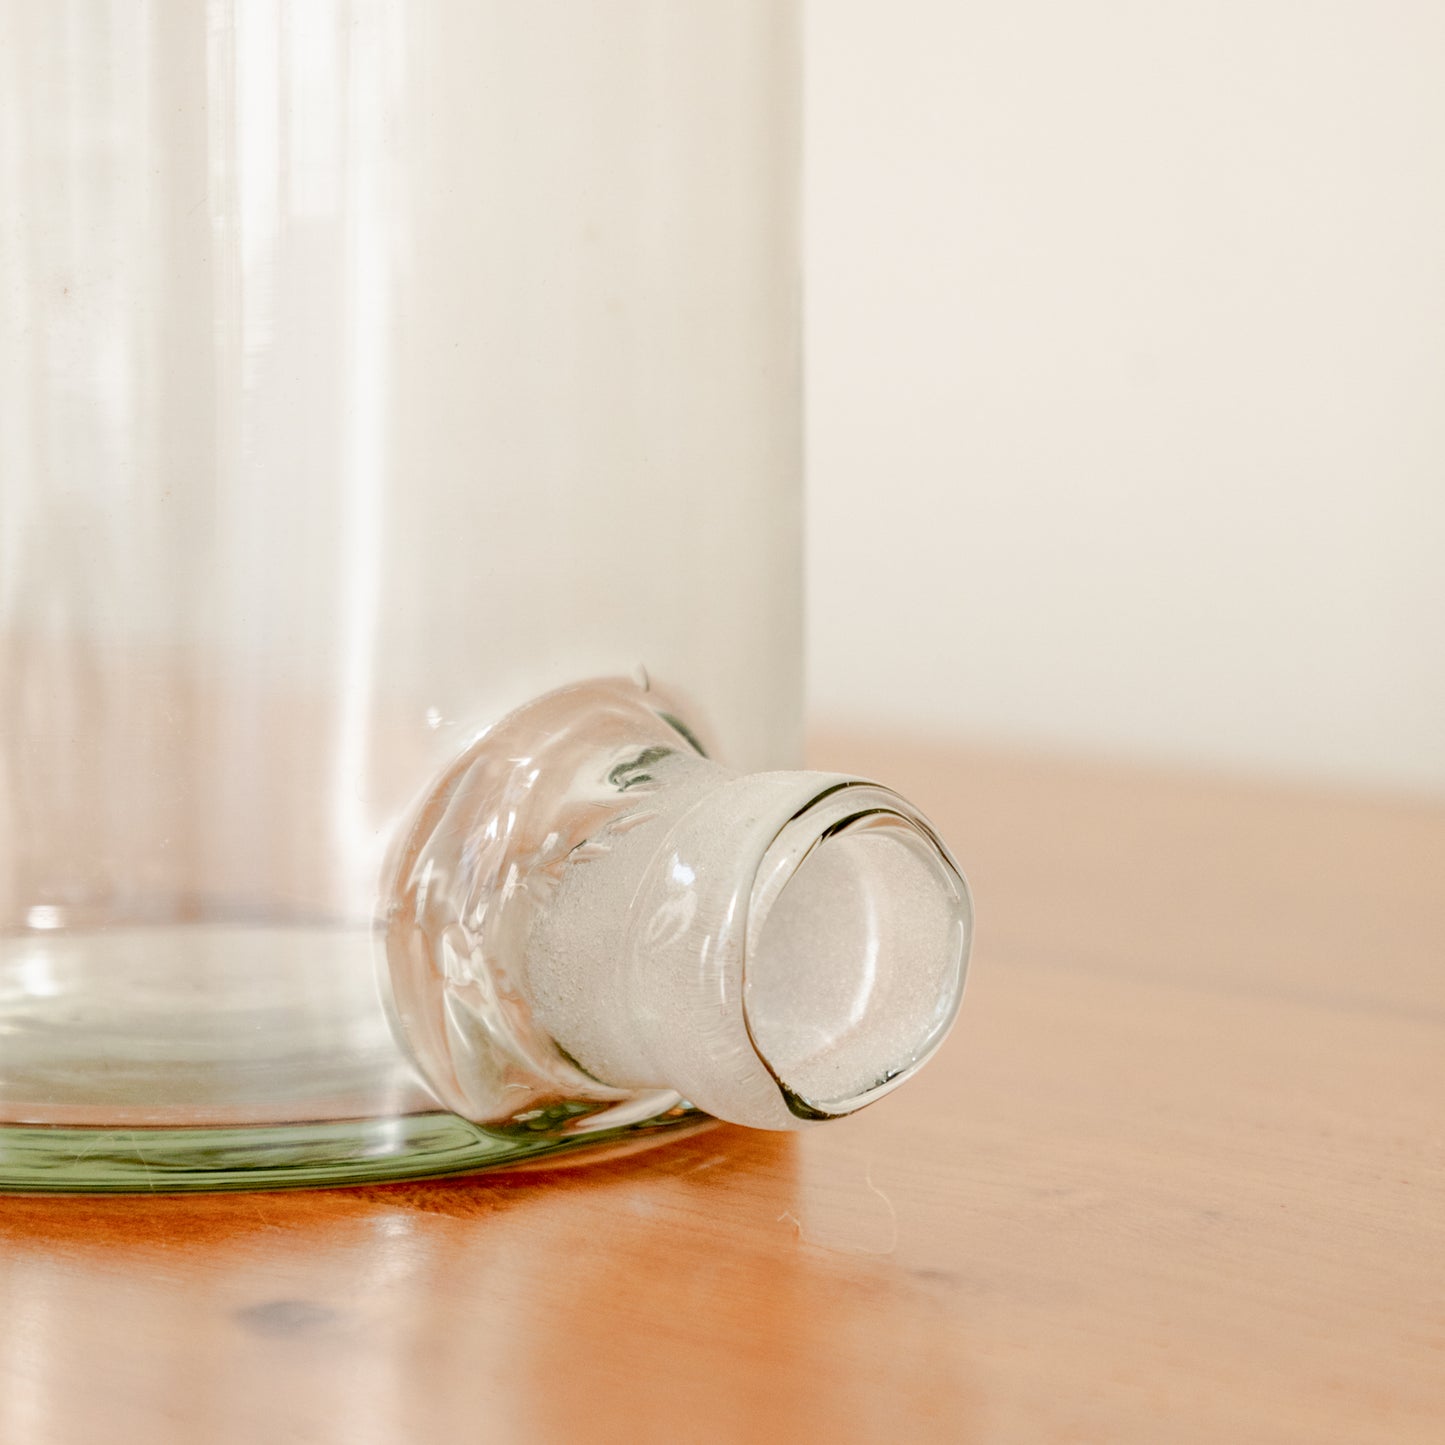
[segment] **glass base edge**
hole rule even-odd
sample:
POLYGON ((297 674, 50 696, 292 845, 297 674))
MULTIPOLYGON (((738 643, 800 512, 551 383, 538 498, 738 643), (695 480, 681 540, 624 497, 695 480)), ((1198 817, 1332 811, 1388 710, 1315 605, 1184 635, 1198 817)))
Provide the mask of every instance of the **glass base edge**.
POLYGON ((0 1124, 0 1194, 133 1194, 265 1190, 371 1184, 467 1174, 620 1143, 645 1144, 648 1136, 664 1137, 687 1125, 697 1126, 706 1117, 689 1110, 619 1127, 585 1132, 494 1132, 445 1112, 378 1119, 272 1126, 186 1128, 154 1127, 115 1129, 0 1124))

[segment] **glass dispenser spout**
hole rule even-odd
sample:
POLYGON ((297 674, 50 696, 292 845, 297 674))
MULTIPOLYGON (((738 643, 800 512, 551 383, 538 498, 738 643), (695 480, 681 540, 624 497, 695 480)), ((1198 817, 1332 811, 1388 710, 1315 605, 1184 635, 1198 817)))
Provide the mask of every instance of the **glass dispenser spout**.
POLYGON ((788 1128, 853 1112, 908 1079, 937 1049, 959 1009, 971 933, 971 905, 964 877, 927 820, 894 792, 860 778, 809 772, 734 773, 707 758, 678 712, 656 693, 625 681, 603 681, 555 692, 514 713, 476 741, 430 793, 394 863, 386 925, 390 1007, 395 1026, 429 1085, 450 1109, 479 1123, 580 1114, 599 1127, 689 1104, 723 1119, 755 1127, 788 1128))

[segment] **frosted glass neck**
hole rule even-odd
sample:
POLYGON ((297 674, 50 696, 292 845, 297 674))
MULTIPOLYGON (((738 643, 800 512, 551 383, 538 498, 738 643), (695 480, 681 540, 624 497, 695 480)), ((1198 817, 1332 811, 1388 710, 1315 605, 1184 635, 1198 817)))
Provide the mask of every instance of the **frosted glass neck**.
POLYGON ((722 1119, 762 1127, 785 1128, 853 1111, 906 1080, 937 1048, 958 1010, 972 917, 963 877, 926 820, 893 792, 861 779, 802 771, 737 775, 704 757, 659 700, 626 683, 606 683, 557 694, 516 715, 449 774, 400 863, 398 897, 388 928, 395 1017, 423 1071, 451 1108, 485 1121, 517 1088, 593 1089, 617 1101, 667 1090, 722 1119))

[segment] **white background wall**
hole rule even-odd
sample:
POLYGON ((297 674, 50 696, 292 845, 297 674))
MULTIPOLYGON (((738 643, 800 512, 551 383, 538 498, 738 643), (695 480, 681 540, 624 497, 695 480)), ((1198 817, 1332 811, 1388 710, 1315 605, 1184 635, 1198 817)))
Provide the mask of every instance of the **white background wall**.
POLYGON ((1214 3, 1037 0, 810 0, 807 28, 811 697, 815 718, 1445 793, 1445 5, 1433 0, 1218 0, 1214 3))

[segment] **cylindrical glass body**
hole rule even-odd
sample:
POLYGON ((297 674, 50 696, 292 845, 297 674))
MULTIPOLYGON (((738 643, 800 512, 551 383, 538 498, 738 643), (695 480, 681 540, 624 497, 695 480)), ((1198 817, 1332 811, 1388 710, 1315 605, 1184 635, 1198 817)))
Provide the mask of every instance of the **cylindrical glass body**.
POLYGON ((0 1, 0 1184, 132 1184, 151 1158, 209 1184, 255 1168, 295 1180, 417 1171, 483 1159, 492 1142, 459 1135, 393 1042, 375 992, 378 896, 388 851, 418 797, 483 728, 526 699, 581 677, 648 672, 685 702, 688 724, 734 769, 795 763, 800 709, 796 8, 792 0, 427 0, 188 0, 166 5, 0 1))

